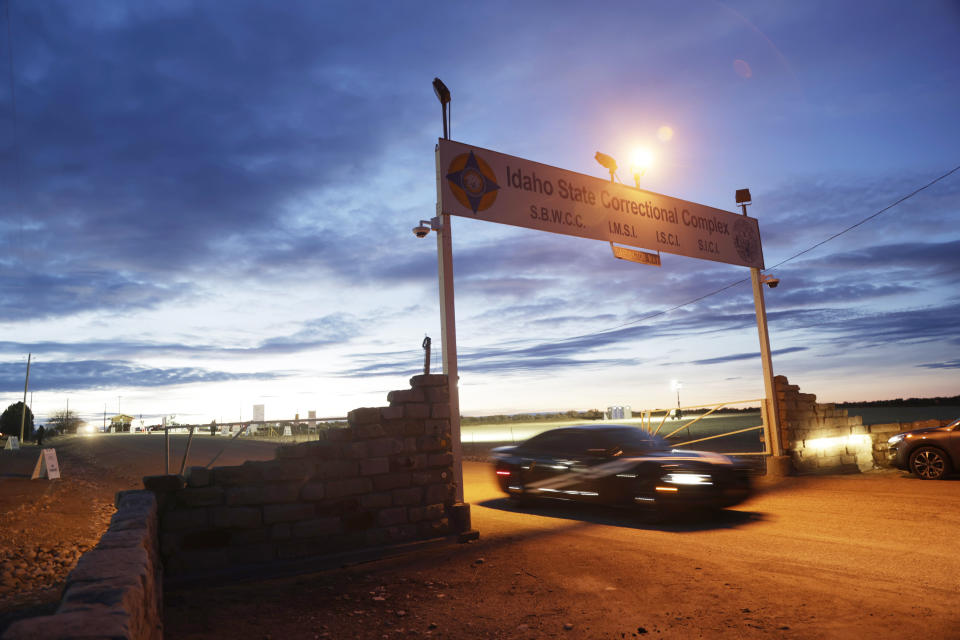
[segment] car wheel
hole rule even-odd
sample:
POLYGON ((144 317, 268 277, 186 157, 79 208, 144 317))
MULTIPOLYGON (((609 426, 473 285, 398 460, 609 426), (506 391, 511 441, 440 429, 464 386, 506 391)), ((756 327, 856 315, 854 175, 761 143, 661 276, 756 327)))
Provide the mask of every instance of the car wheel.
POLYGON ((921 447, 911 454, 909 462, 910 470, 922 479, 929 480, 933 480, 942 479, 946 474, 949 468, 949 464, 945 455, 941 450, 931 447, 921 447))

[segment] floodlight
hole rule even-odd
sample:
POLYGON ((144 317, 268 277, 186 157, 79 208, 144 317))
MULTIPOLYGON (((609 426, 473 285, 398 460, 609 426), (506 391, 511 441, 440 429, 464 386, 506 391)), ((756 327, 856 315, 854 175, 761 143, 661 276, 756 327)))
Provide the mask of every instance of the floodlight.
POLYGON ((736 204, 751 204, 752 200, 751 195, 749 189, 737 189, 736 192, 736 204))
POLYGON ((616 160, 612 157, 606 154, 602 153, 598 151, 595 155, 596 161, 612 173, 617 170, 617 165, 616 160))
POLYGON ((435 77, 432 84, 436 95, 442 104, 445 105, 451 101, 451 95, 449 90, 439 78, 435 77))

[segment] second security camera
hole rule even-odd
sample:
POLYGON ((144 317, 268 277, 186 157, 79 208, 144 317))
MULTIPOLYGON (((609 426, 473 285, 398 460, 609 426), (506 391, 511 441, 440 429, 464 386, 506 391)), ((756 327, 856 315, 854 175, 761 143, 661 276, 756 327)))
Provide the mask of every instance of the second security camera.
POLYGON ((427 236, 431 231, 430 227, 422 224, 413 228, 413 232, 417 238, 422 238, 427 236))

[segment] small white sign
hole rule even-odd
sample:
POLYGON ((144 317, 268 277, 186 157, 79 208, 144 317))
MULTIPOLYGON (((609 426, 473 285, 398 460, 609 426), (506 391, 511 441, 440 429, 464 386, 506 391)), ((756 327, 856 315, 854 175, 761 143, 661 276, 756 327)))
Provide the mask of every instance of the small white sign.
POLYGON ((283 435, 286 436, 293 436, 292 431, 290 425, 285 425, 283 435))
POLYGON ((55 449, 51 448, 47 448, 42 450, 41 454, 36 463, 31 479, 46 478, 51 479, 60 479, 60 474, 59 467, 55 449))
POLYGON ((19 450, 20 448, 18 437, 14 436, 10 436, 8 439, 6 444, 4 448, 6 450, 19 450))

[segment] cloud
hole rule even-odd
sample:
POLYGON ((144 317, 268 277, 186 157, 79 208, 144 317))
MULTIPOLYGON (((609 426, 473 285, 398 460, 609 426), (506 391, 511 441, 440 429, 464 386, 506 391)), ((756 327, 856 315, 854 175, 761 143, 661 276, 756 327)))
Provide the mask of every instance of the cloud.
POLYGON ((915 365, 921 368, 932 369, 960 369, 960 359, 954 360, 941 362, 920 364, 915 365))
MULTIPOLYGON (((290 373, 280 372, 238 373, 190 367, 157 368, 140 365, 132 362, 111 360, 83 360, 79 361, 57 361, 39 362, 32 364, 30 374, 30 386, 33 391, 87 390, 126 387, 153 387, 244 380, 271 380, 286 377, 290 373)), ((23 389, 25 366, 21 363, 0 363, 0 391, 8 393, 23 389)))
MULTIPOLYGON (((760 359, 760 352, 752 352, 750 353, 743 353, 706 359, 691 361, 690 364, 699 365, 721 364, 734 361, 760 359)), ((780 356, 791 353, 806 351, 807 347, 792 347, 784 349, 774 350, 771 353, 772 356, 780 356)))
POLYGON ((96 355, 124 359, 155 356, 208 357, 236 358, 294 354, 346 343, 373 321, 362 321, 350 314, 338 312, 321 317, 305 320, 298 330, 288 335, 266 338, 250 346, 212 345, 207 335, 208 343, 162 342, 116 339, 75 342, 48 341, 26 342, 0 341, 0 353, 15 354, 31 353, 45 357, 59 356, 73 358, 96 355))

